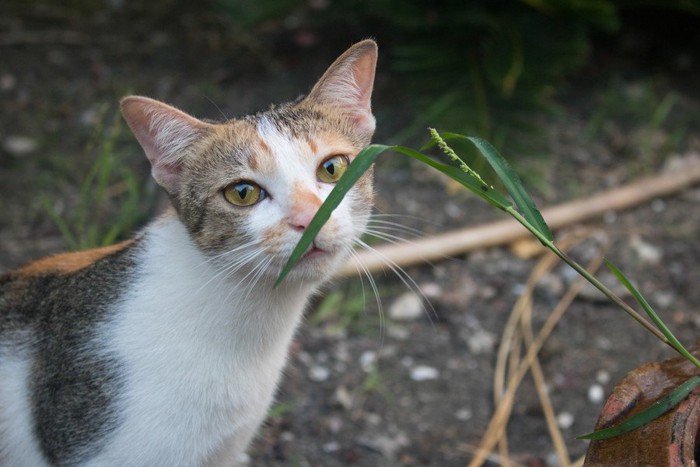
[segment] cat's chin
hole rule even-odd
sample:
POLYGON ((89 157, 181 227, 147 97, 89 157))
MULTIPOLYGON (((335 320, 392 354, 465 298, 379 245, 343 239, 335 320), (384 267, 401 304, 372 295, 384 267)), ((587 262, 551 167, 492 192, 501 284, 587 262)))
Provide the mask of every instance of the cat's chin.
POLYGON ((343 263, 345 259, 343 255, 325 250, 316 246, 314 246, 302 256, 290 272, 285 281, 296 282, 296 281, 320 283, 329 280, 334 273, 343 263))

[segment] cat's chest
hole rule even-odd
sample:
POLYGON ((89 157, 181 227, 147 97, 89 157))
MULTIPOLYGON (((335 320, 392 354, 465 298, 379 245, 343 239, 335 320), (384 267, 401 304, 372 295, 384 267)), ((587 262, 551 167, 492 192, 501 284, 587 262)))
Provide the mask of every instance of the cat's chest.
MULTIPOLYGON (((241 287, 233 280, 225 280, 209 267, 192 267, 203 264, 203 259, 181 253, 176 257, 165 255, 156 247, 145 253, 136 281, 116 306, 114 317, 104 328, 105 349, 120 361, 121 387, 117 399, 121 421, 108 452, 150 452, 157 466, 166 459, 173 465, 197 465, 231 439, 247 439, 263 419, 274 394, 286 357, 288 347, 301 315, 308 291, 276 291, 258 284, 256 288, 241 287)), ((150 459, 134 458, 135 465, 149 465, 150 459)))

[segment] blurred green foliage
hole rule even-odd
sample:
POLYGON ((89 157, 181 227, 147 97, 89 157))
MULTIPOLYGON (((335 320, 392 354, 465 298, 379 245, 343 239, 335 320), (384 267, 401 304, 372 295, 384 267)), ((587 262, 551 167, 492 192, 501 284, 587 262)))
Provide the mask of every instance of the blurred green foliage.
POLYGON ((284 31, 278 42, 295 40, 303 45, 342 45, 366 37, 378 38, 392 76, 392 99, 407 114, 415 116, 412 120, 400 123, 396 128, 406 128, 394 138, 400 143, 422 134, 428 124, 444 129, 484 137, 508 153, 533 155, 547 151, 536 117, 538 112, 556 111, 552 98, 563 81, 587 62, 593 34, 614 35, 619 31, 622 12, 626 9, 653 7, 700 14, 697 2, 681 0, 616 1, 612 0, 436 0, 431 2, 399 0, 280 0, 269 2, 246 0, 216 0, 218 7, 242 28, 260 35, 268 31, 284 31))
MULTIPOLYGON (((120 144, 122 140, 123 121, 120 113, 114 111, 110 120, 105 117, 110 108, 105 106, 101 109, 99 119, 93 130, 93 135, 84 147, 86 159, 94 161, 79 182, 80 190, 74 208, 67 212, 55 204, 55 200, 51 193, 43 192, 40 200, 44 208, 63 236, 70 249, 76 251, 110 245, 133 234, 135 228, 147 219, 152 206, 143 200, 155 200, 153 193, 147 193, 149 186, 128 165, 124 164, 124 147, 120 144)), ((58 164, 66 158, 56 158, 58 164)))

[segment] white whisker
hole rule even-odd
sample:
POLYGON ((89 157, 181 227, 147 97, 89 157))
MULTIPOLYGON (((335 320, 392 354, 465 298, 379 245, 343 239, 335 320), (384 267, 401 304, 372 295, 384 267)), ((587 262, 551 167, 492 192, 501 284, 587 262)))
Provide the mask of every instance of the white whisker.
POLYGON ((356 239, 355 243, 370 252, 381 258, 385 263, 407 288, 422 297, 430 310, 428 316, 431 322, 433 317, 437 320, 438 316, 437 313, 428 299, 413 278, 401 267, 392 260, 360 239, 356 239))
POLYGON ((364 264, 359 256, 350 246, 349 249, 350 256, 355 259, 355 264, 358 269, 359 276, 361 281, 364 298, 364 283, 362 280, 362 275, 366 276, 375 297, 377 304, 380 323, 380 331, 383 339, 384 319, 383 306, 381 301, 381 297, 375 280, 368 268, 364 264))

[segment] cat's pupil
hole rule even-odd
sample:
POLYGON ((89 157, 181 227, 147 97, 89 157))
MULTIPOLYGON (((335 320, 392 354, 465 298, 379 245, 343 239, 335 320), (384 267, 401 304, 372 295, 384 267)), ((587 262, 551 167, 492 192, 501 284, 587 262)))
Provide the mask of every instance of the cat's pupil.
POLYGON ((247 196, 249 188, 249 186, 245 185, 241 186, 239 186, 238 191, 239 197, 243 200, 245 200, 247 196))
POLYGON ((336 170, 335 165, 333 162, 334 161, 327 161, 325 165, 325 168, 327 172, 331 175, 334 175, 336 170))

